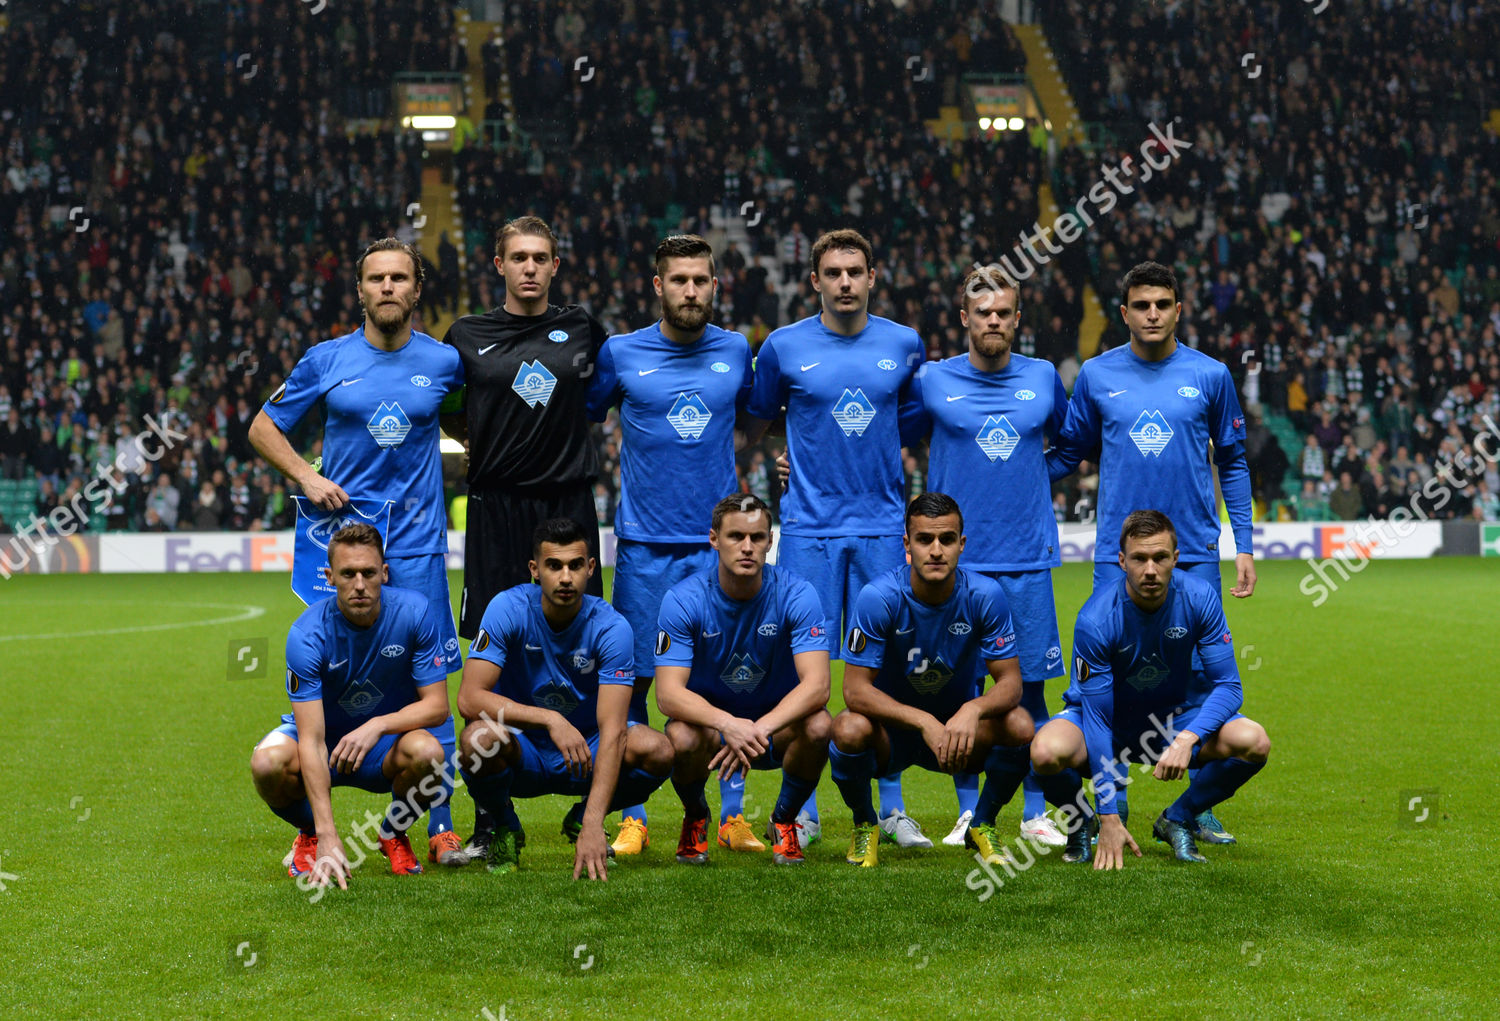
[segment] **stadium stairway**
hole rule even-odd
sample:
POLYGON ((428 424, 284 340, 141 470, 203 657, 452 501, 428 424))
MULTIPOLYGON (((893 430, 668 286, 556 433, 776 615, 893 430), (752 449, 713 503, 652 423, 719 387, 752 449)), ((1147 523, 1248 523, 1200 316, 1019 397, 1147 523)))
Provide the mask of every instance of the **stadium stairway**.
MULTIPOLYGON (((1059 146, 1069 146, 1081 143, 1085 138, 1084 127, 1042 28, 1039 24, 1023 25, 1010 26, 1022 46, 1026 59, 1026 70, 1046 118, 1051 122, 1051 131, 1059 146)), ((1078 354, 1080 362, 1096 354, 1106 323, 1105 310, 1091 282, 1086 279, 1083 283, 1084 317, 1079 329, 1078 354)), ((1049 183, 1044 181, 1038 191, 1039 205, 1047 222, 1054 222, 1061 211, 1049 183)))

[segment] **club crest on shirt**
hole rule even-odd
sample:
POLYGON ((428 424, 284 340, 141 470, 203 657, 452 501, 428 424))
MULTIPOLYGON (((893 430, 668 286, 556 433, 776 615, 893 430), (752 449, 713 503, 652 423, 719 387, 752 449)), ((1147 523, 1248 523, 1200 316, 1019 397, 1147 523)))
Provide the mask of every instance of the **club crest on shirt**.
POLYGON ((730 366, 728 363, 721 361, 711 363, 710 368, 713 372, 722 374, 730 372, 730 366))
POLYGON ((548 339, 555 343, 564 343, 568 338, 567 332, 560 329, 556 329, 547 334, 548 339))
POLYGON ((1177 393, 1181 396, 1188 399, 1194 399, 1200 396, 1200 392, 1198 388, 1190 386, 1184 386, 1177 389, 1177 393))
POLYGON ((534 705, 553 711, 567 717, 580 704, 576 694, 570 687, 552 683, 534 691, 534 705))
POLYGON ((928 662, 924 660, 925 668, 921 671, 908 674, 908 682, 917 693, 924 695, 931 695, 944 688, 953 677, 952 670, 940 662, 928 662))
POLYGON ((411 422, 398 402, 381 402, 366 427, 379 447, 386 448, 399 446, 404 440, 411 428, 411 422))
POLYGON ((699 438, 713 416, 697 392, 689 393, 680 393, 666 417, 681 438, 695 440, 699 438))
POLYGON ((571 661, 574 668, 582 674, 587 674, 593 671, 596 665, 596 660, 589 656, 586 650, 575 650, 571 655, 571 661))
POLYGON ((522 363, 512 384, 513 391, 532 408, 547 404, 556 386, 557 378, 538 360, 522 363))
POLYGON ((898 363, 894 360, 886 358, 881 360, 877 363, 877 367, 883 370, 889 371, 893 371, 898 367, 898 363))
POLYGON ((1036 393, 1029 389, 1021 389, 1016 391, 1014 395, 1017 400, 1024 401, 1032 400, 1036 398, 1036 393))
POLYGON ((749 654, 740 653, 733 656, 719 677, 729 689, 737 693, 744 693, 754 690, 765 676, 765 672, 749 654))
POLYGON ((773 637, 777 634, 778 628, 776 622, 767 622, 757 627, 757 633, 763 636, 773 637))
POLYGON ((1005 415, 989 415, 974 438, 977 444, 992 463, 998 458, 1003 461, 1007 461, 1019 442, 1019 433, 1005 415))
POLYGON ((349 683, 337 702, 345 713, 352 717, 369 715, 380 701, 381 693, 367 678, 349 683))
POLYGON ((832 410, 832 415, 846 436, 855 435, 862 436, 869 424, 876 414, 876 409, 860 387, 853 392, 845 388, 832 410))
POLYGON ((1125 681, 1138 691, 1145 691, 1156 687, 1168 678, 1169 670, 1159 654, 1153 654, 1150 658, 1136 668, 1133 672, 1126 676, 1125 681))
POLYGON ((1165 630, 1164 635, 1169 639, 1180 639, 1186 636, 1189 631, 1184 627, 1178 626, 1174 626, 1165 630))
POLYGON ((1150 455, 1159 456, 1173 437, 1174 433, 1169 424, 1158 410, 1143 411, 1129 430, 1129 434, 1143 456, 1150 455))

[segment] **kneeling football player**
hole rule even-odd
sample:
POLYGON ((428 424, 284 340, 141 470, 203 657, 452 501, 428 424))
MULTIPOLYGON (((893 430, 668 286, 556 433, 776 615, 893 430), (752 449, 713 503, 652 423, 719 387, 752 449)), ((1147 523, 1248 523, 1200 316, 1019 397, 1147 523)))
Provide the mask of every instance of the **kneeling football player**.
MULTIPOLYGON (((826 762, 830 719, 826 709, 830 687, 828 640, 819 600, 813 586, 787 570, 765 563, 772 539, 770 508, 756 496, 738 495, 722 499, 714 509, 709 541, 717 556, 717 565, 673 586, 662 601, 657 642, 655 684, 658 709, 670 719, 665 730, 676 755, 672 781, 685 809, 676 860, 699 865, 708 862, 706 779, 716 769, 722 779, 748 770, 782 768, 782 786, 768 825, 775 865, 801 864, 804 860, 796 828, 797 812, 814 791, 826 762)), ((719 844, 732 846, 726 823, 720 827, 719 844)))
POLYGON ((1096 869, 1117 869, 1124 865, 1124 848, 1141 853, 1127 829, 1116 794, 1130 779, 1119 774, 1133 754, 1155 762, 1153 774, 1159 780, 1178 780, 1190 767, 1197 770, 1183 794, 1156 819, 1152 835, 1171 846, 1177 860, 1205 863, 1196 845, 1197 817, 1226 800, 1266 764, 1271 742, 1262 726, 1238 713, 1243 697, 1232 641, 1215 585, 1185 572, 1174 574, 1178 553, 1175 529, 1165 514, 1139 509, 1125 518, 1119 541, 1123 578, 1097 587, 1079 613, 1075 627, 1073 676, 1061 711, 1040 730, 1033 744, 1032 760, 1038 775, 1062 774, 1084 768, 1092 770, 1099 821, 1096 869), (1193 654, 1197 650, 1207 683, 1194 676, 1193 654))
POLYGON ((999 809, 1009 801, 1029 770, 1026 746, 1034 733, 1030 714, 1020 706, 1021 680, 1015 636, 1004 592, 995 580, 957 566, 964 543, 962 514, 957 502, 943 493, 926 493, 911 501, 906 510, 904 542, 910 561, 865 585, 856 599, 848 641, 843 692, 847 709, 834 719, 830 758, 833 778, 855 818, 847 861, 867 868, 877 864, 879 831, 869 788, 872 779, 915 766, 942 773, 983 772, 986 778, 964 841, 991 865, 1008 861, 994 825, 999 809), (986 692, 982 687, 986 672, 995 682, 986 692))
MULTIPOLYGON (((293 711, 257 745, 250 762, 256 789, 274 813, 298 829, 288 870, 293 878, 309 874, 319 887, 335 879, 343 889, 351 866, 333 820, 330 787, 353 786, 394 797, 378 831, 378 843, 394 874, 422 873, 404 830, 423 812, 446 802, 443 767, 453 751, 453 724, 448 709, 446 656, 438 612, 420 592, 390 586, 379 532, 369 525, 355 524, 339 530, 329 542, 326 575, 337 594, 307 607, 290 629, 286 645, 287 688, 293 711)), ((459 839, 449 830, 430 841, 433 858, 457 851, 459 839)))
MULTIPOLYGON (((530 570, 540 585, 522 584, 496 594, 485 610, 463 674, 457 705, 466 722, 460 742, 460 766, 476 803, 499 817, 507 800, 558 794, 584 798, 581 814, 576 807, 564 822, 564 834, 576 842, 574 876, 604 879, 609 856, 603 822, 607 812, 642 803, 667 779, 672 767, 672 750, 663 734, 627 720, 635 675, 632 632, 626 620, 601 598, 584 593, 595 568, 582 527, 571 519, 550 519, 535 529, 530 570)), ((513 830, 501 826, 488 847, 487 863, 491 872, 511 873, 520 863, 513 830)))

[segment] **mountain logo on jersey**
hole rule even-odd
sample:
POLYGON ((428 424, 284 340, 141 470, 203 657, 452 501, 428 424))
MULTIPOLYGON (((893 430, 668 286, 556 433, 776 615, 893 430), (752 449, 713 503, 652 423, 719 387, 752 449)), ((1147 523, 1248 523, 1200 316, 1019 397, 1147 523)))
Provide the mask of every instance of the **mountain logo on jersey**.
POLYGON ((1129 430, 1129 434, 1143 456, 1154 455, 1159 457, 1174 435, 1173 430, 1158 410, 1143 411, 1129 430))
POLYGON ((870 422, 876 416, 876 409, 860 388, 852 392, 846 387, 832 410, 832 414, 845 435, 863 435, 870 422))
POLYGON ((877 367, 883 370, 892 371, 898 367, 898 363, 891 359, 882 359, 877 363, 877 367))
POLYGON ((411 384, 419 388, 426 388, 432 386, 432 380, 428 377, 424 375, 415 375, 410 378, 411 384))
POLYGON ((710 369, 716 373, 727 373, 730 371, 730 367, 728 363, 721 361, 716 361, 710 365, 710 369))
POLYGON ((1138 691, 1145 691, 1156 687, 1169 677, 1169 670, 1159 654, 1153 654, 1148 660, 1141 664, 1130 674, 1126 676, 1125 682, 1133 687, 1138 691))
POLYGON ((557 379, 540 361, 522 362, 512 385, 514 392, 532 408, 539 405, 546 406, 556 386, 557 379))
POLYGON ((567 717, 580 704, 577 695, 570 686, 561 685, 554 682, 536 690, 533 696, 533 701, 536 706, 557 712, 567 717))
POLYGON ((1022 389, 1015 392, 1014 396, 1017 400, 1024 401, 1028 401, 1033 399, 1037 396, 1035 392, 1029 389, 1022 389))
POLYGON ((773 637, 777 634, 778 628, 776 622, 768 622, 761 625, 757 628, 757 633, 763 636, 773 637))
POLYGON ((1186 628, 1179 626, 1175 626, 1165 630, 1164 635, 1169 639, 1180 639, 1186 636, 1188 632, 1186 628))
POLYGON ((386 448, 399 446, 404 440, 411 428, 411 423, 399 403, 394 401, 381 403, 366 426, 379 447, 386 448))
POLYGON ((684 392, 679 395, 666 417, 681 438, 695 440, 699 438, 713 416, 697 392, 689 394, 684 392))
POLYGON ((586 674, 592 672, 596 665, 596 661, 584 650, 575 650, 571 655, 571 662, 574 668, 581 673, 586 674))
POLYGON ((1019 442, 1019 433, 1004 415, 996 416, 992 415, 987 417, 974 439, 991 462, 998 458, 1006 462, 1019 442))
POLYGON ((729 689, 737 693, 746 693, 755 689, 766 674, 749 654, 735 654, 719 677, 729 689))
POLYGON ((337 702, 348 716, 361 716, 368 715, 380 701, 381 693, 368 679, 353 682, 349 684, 337 702))
POLYGON ((559 329, 548 332, 547 338, 554 343, 564 343, 568 338, 567 332, 559 329))
POLYGON ((931 695, 941 690, 953 677, 952 671, 939 661, 928 663, 925 659, 922 664, 926 668, 918 672, 908 674, 907 679, 913 690, 923 695, 931 695))
POLYGON ((1184 398, 1194 399, 1200 396, 1200 389, 1190 386, 1184 386, 1177 389, 1177 393, 1184 398))
POLYGON ((399 644, 391 644, 382 648, 380 652, 383 657, 390 658, 397 658, 403 655, 406 650, 404 646, 399 644))

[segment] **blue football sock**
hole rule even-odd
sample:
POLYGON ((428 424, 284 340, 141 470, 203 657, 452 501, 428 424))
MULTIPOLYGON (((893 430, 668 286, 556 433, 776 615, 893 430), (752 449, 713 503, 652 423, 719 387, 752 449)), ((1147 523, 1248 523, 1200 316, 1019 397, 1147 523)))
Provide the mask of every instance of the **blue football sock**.
POLYGON ((1227 800, 1245 783, 1263 768, 1265 763, 1254 763, 1241 758, 1232 757, 1212 761, 1201 767, 1187 789, 1164 813, 1169 820, 1192 826, 1197 815, 1227 800))
POLYGON ((803 806, 799 815, 805 815, 814 822, 818 822, 820 818, 819 814, 816 791, 814 791, 807 799, 803 806))
MULTIPOLYGON (((1090 817, 1094 814, 1086 799, 1082 795, 1082 777, 1076 769, 1069 768, 1052 775, 1029 774, 1034 776, 1047 801, 1060 808, 1067 805, 1073 814, 1080 817, 1090 817)), ((1122 788, 1117 790, 1117 805, 1122 792, 1122 788)))
POLYGON ((720 779, 719 786, 721 797, 721 805, 720 820, 721 824, 734 815, 743 814, 744 806, 745 774, 738 773, 728 779, 720 779))
POLYGON ((972 773, 956 773, 954 777, 954 785, 958 803, 960 816, 966 812, 973 813, 979 796, 979 775, 972 773))
POLYGON ((878 778, 878 784, 880 807, 880 816, 884 818, 898 811, 904 812, 905 809, 900 772, 878 778))
POLYGON ((646 821, 644 801, 668 779, 667 775, 657 775, 640 768, 623 769, 617 782, 613 805, 618 806, 623 803, 630 806, 623 809, 621 818, 628 817, 638 818, 644 825, 646 821))
POLYGON ((513 804, 509 794, 513 776, 511 770, 503 769, 489 775, 475 776, 465 771, 464 776, 468 789, 476 804, 483 808, 500 824, 509 829, 519 829, 519 821, 515 815, 513 804))
POLYGON ((305 796, 301 800, 285 806, 269 806, 273 813, 296 828, 301 832, 311 835, 315 833, 315 825, 309 801, 305 796))
POLYGON ((445 761, 442 776, 442 790, 428 809, 429 816, 428 829, 429 838, 443 832, 452 831, 453 827, 451 808, 451 799, 453 791, 453 778, 457 765, 456 752, 445 761))
POLYGON ((621 811, 621 821, 630 818, 638 819, 644 826, 647 822, 647 816, 644 804, 637 804, 625 807, 621 811))
POLYGON ((693 818, 707 818, 709 810, 705 794, 705 781, 699 781, 695 783, 686 783, 679 781, 675 775, 671 779, 674 789, 683 803, 687 817, 693 818))
POLYGON ((985 762, 985 777, 976 803, 973 825, 993 825, 1000 809, 1011 800, 1030 766, 1027 747, 1011 748, 996 746, 990 753, 985 762))
POLYGON ((829 746, 829 759, 831 775, 845 802, 852 812, 855 825, 877 823, 870 787, 870 783, 876 768, 876 758, 873 750, 855 754, 847 754, 840 751, 831 740, 829 746))
POLYGON ((806 780, 798 778, 783 769, 783 779, 778 798, 773 810, 772 821, 777 823, 786 824, 795 822, 800 808, 816 788, 817 780, 806 780))
POLYGON ((1046 801, 1041 787, 1034 774, 1028 774, 1024 779, 1022 784, 1023 796, 1023 819, 1032 819, 1046 814, 1046 801))

